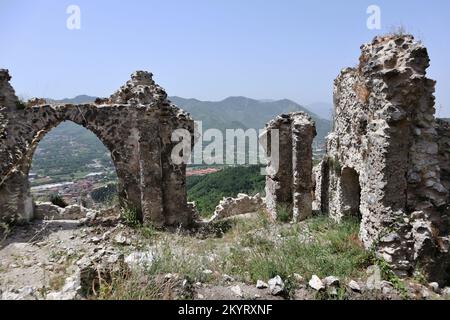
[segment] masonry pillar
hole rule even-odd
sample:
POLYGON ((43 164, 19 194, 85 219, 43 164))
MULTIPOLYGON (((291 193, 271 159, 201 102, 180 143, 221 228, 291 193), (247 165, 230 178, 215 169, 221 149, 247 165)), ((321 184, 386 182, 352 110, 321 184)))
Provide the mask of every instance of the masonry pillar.
POLYGON ((292 125, 292 156, 293 178, 293 184, 292 188, 293 196, 293 221, 300 221, 309 218, 312 214, 312 191, 313 187, 312 176, 312 146, 313 140, 316 135, 315 125, 310 118, 303 115, 293 116, 292 125))
POLYGON ((140 130, 139 147, 139 161, 140 181, 142 216, 144 224, 150 223, 157 227, 163 227, 165 223, 163 204, 162 177, 161 154, 161 144, 159 136, 155 133, 158 127, 154 126, 153 128, 145 128, 140 130))
MULTIPOLYGON (((278 129, 279 143, 278 142, 279 152, 275 152, 269 147, 267 148, 269 157, 268 174, 266 180, 266 201, 267 209, 274 220, 280 218, 281 211, 288 214, 290 219, 297 221, 303 220, 312 215, 312 142, 316 134, 315 125, 311 118, 306 113, 300 112, 280 116, 267 124, 265 132, 263 135, 264 139, 273 136, 272 131, 278 129)), ((272 145, 271 141, 267 142, 272 145)))

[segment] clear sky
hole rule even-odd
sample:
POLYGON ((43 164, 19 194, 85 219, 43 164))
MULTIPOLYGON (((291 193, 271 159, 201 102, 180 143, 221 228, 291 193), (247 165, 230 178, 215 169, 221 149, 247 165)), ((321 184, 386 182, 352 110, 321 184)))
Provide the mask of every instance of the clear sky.
POLYGON ((8 68, 13 77, 12 81, 17 93, 26 96, 61 98, 84 94, 99 96, 108 96, 127 80, 134 70, 149 70, 155 74, 155 80, 172 95, 205 100, 220 100, 228 96, 244 96, 260 99, 273 99, 288 98, 303 104, 332 101, 332 85, 341 68, 357 65, 360 44, 370 41, 376 34, 390 31, 392 27, 402 25, 427 45, 432 61, 429 75, 438 81, 436 93, 440 115, 450 116, 450 1, 446 0, 388 0, 322 0, 172 0, 146 1, 132 0, 124 1, 60 0, 0 0, 0 68, 8 68), (365 24, 369 15, 365 12, 371 3, 381 7, 382 30, 369 30, 365 24), (66 27, 67 7, 73 3, 81 8, 81 30, 70 30, 66 27))

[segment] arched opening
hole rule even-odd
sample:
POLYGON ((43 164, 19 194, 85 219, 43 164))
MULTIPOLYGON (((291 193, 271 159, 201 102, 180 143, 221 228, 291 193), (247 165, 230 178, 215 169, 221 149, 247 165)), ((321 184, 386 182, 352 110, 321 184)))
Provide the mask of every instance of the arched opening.
POLYGON ((33 156, 28 175, 31 193, 35 201, 47 202, 49 201, 67 205, 78 204, 88 208, 98 208, 113 202, 117 191, 117 174, 109 151, 95 134, 87 129, 71 121, 65 121, 46 134, 38 144, 33 156))
POLYGON ((341 178, 341 182, 343 206, 343 215, 348 216, 361 217, 360 208, 361 189, 359 181, 359 174, 353 168, 345 167, 342 171, 341 178))

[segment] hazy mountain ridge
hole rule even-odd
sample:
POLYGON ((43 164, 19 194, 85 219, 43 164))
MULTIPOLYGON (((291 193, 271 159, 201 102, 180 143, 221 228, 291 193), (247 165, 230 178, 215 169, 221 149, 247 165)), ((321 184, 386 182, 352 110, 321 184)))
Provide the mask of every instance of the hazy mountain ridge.
POLYGON ((78 95, 77 97, 71 98, 58 99, 46 98, 45 99, 47 102, 67 104, 79 104, 90 103, 94 102, 97 97, 86 95, 78 95))
POLYGON ((317 141, 322 144, 331 128, 331 121, 322 118, 301 105, 288 99, 278 100, 257 100, 244 97, 229 97, 220 101, 202 101, 195 99, 187 99, 175 96, 168 98, 178 106, 191 114, 194 119, 203 121, 203 129, 211 128, 224 129, 228 128, 232 129, 237 128, 241 128, 245 129, 250 128, 260 129, 264 128, 266 123, 280 114, 298 111, 304 111, 311 115, 316 123, 317 133, 317 141))
MULTIPOLYGON (((172 96, 168 98, 178 106, 191 114, 194 119, 203 123, 203 130, 214 128, 224 131, 226 129, 236 129, 240 128, 245 129, 251 128, 258 129, 263 129, 266 123, 280 114, 298 111, 304 111, 311 115, 316 123, 317 133, 316 141, 320 144, 324 144, 325 138, 331 128, 331 120, 325 119, 301 105, 293 101, 287 99, 277 100, 258 100, 240 96, 230 97, 220 101, 204 101, 192 98, 189 99, 176 96, 172 96)), ((95 101, 96 97, 85 95, 80 95, 73 98, 68 98, 60 100, 48 99, 46 100, 57 103, 87 103, 95 101)), ((322 115, 329 105, 325 103, 318 103, 310 106, 315 106, 320 105, 319 111, 322 115)))

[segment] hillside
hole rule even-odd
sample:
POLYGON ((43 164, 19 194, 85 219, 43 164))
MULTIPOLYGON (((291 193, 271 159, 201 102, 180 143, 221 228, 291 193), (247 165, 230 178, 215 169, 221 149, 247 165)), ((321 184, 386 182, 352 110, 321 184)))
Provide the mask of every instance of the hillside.
POLYGON ((261 175, 259 166, 251 166, 249 167, 233 167, 227 168, 219 172, 204 176, 193 176, 187 178, 188 199, 195 202, 199 211, 202 216, 211 216, 215 208, 223 197, 235 197, 240 193, 252 194, 263 193, 265 182, 265 176, 261 175))
POLYGON ((57 100, 49 98, 44 99, 49 102, 59 103, 63 103, 78 104, 89 103, 94 102, 97 97, 90 96, 86 95, 79 95, 73 98, 66 98, 58 100, 57 100))
POLYGON ((303 111, 309 113, 316 123, 317 132, 317 136, 316 140, 319 144, 323 144, 326 136, 330 130, 331 124, 329 120, 323 119, 314 113, 302 106, 290 100, 286 99, 273 101, 269 100, 262 101, 243 97, 230 97, 223 100, 214 102, 210 101, 202 101, 195 99, 187 99, 174 96, 169 98, 174 103, 191 114, 195 120, 199 120, 203 121, 203 129, 214 128, 222 130, 228 128, 232 129, 237 128, 248 128, 263 129, 266 123, 280 114, 298 111, 303 111))
MULTIPOLYGON (((109 152, 103 144, 93 133, 82 127, 71 122, 63 122, 57 127, 50 131, 42 140, 39 144, 33 159, 31 171, 41 177, 50 177, 52 182, 58 182, 70 180, 82 177, 93 171, 97 171, 101 168, 105 168, 109 171, 114 172, 113 166, 109 152)), ((32 182, 32 185, 39 185, 41 178, 32 182)), ((42 182, 49 182, 45 178, 42 182)))

